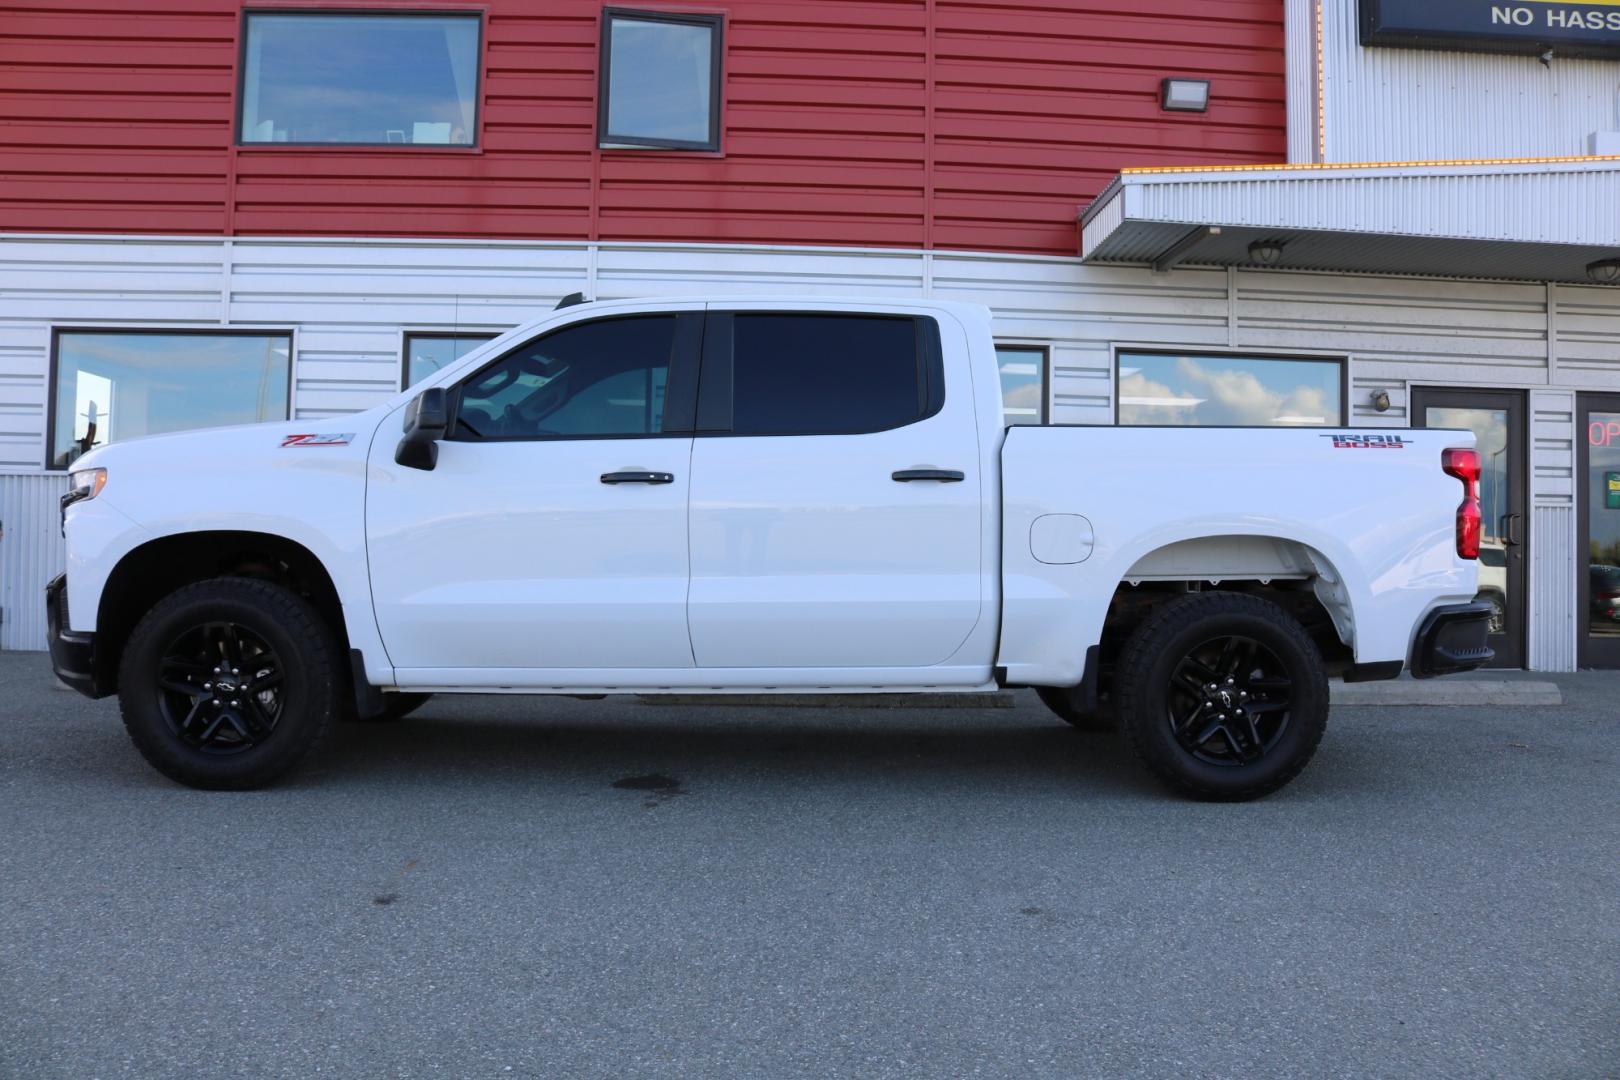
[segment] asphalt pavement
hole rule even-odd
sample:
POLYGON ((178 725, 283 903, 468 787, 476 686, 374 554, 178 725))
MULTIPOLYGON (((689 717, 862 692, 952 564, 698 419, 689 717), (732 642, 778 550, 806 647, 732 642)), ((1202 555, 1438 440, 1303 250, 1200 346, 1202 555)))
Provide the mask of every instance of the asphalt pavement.
POLYGON ((112 702, 91 703, 55 685, 40 654, 0 654, 0 1078, 109 1077, 1620 1077, 1620 674, 1560 678, 1563 707, 1336 709, 1318 758, 1294 785, 1260 803, 1206 806, 1163 794, 1113 737, 1075 733, 1023 693, 1014 708, 906 709, 649 706, 631 699, 439 698, 401 724, 347 724, 291 782, 261 793, 215 794, 184 790, 151 771, 128 744, 112 702))

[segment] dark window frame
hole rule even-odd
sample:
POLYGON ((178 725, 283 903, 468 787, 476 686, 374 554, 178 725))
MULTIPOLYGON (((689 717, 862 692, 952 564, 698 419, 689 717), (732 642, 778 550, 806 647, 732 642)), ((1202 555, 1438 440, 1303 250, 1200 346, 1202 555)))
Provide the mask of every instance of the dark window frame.
POLYGON ((1595 389, 1578 391, 1576 398, 1576 467, 1578 479, 1575 490, 1577 500, 1576 545, 1575 558, 1577 569, 1577 665, 1581 668, 1613 669, 1620 666, 1620 641, 1595 641, 1591 628, 1591 563, 1590 547, 1593 507, 1589 491, 1591 468, 1590 417, 1593 412, 1620 412, 1620 393, 1595 389))
POLYGON ((650 439, 673 437, 691 438, 698 393, 698 355, 702 347, 704 313, 700 308, 608 314, 554 326, 506 350, 455 381, 447 390, 447 440, 468 443, 555 442, 650 439), (554 334, 584 326, 603 322, 669 317, 676 320, 665 387, 665 405, 661 431, 644 433, 570 434, 545 435, 541 434, 465 436, 457 428, 463 388, 517 353, 534 346, 554 334))
POLYGON ((1350 396, 1349 357, 1342 354, 1316 355, 1305 353, 1284 353, 1235 349, 1181 349, 1173 345, 1133 344, 1113 347, 1113 393, 1112 422, 1114 426, 1147 427, 1170 427, 1241 428, 1265 430, 1299 428, 1329 429, 1347 427, 1352 413, 1350 396), (1122 425, 1119 418, 1121 401, 1119 369, 1123 358, 1133 355, 1171 355, 1191 358, 1301 361, 1338 365, 1339 411, 1336 421, 1321 425, 1159 425, 1140 424, 1122 425))
POLYGON ((482 153, 483 98, 486 73, 487 9, 483 7, 451 7, 427 9, 353 6, 335 7, 294 7, 252 6, 240 11, 237 27, 237 50, 233 110, 233 147, 238 150, 258 151, 287 149, 300 151, 323 150, 346 151, 384 149, 391 153, 482 153), (324 142, 269 142, 244 140, 242 119, 244 111, 249 22, 255 16, 366 16, 380 18, 461 17, 476 19, 478 26, 475 46, 478 68, 475 78, 471 140, 468 144, 425 144, 374 142, 346 143, 324 142))
MULTIPOLYGON (((1023 424, 1015 425, 1006 423, 1005 409, 1003 407, 1003 427, 1020 426, 1051 426, 1051 346, 1047 344, 1035 344, 1016 342, 999 341, 994 343, 994 349, 1035 353, 1041 354, 1041 384, 1038 420, 1033 424, 1023 424)), ((998 363, 998 382, 1000 375, 998 363)))
POLYGON ((480 339, 486 342, 501 336, 501 332, 479 331, 415 331, 407 329, 402 331, 400 359, 400 389, 404 391, 410 389, 409 373, 411 341, 419 339, 480 339))
POLYGON ((597 149, 602 150, 627 149, 658 149, 717 153, 721 150, 723 113, 722 100, 724 80, 724 15, 717 13, 690 13, 609 7, 603 10, 600 22, 599 65, 597 92, 597 149), (710 138, 703 141, 646 138, 611 135, 608 125, 611 72, 611 32, 614 18, 709 27, 711 34, 709 123, 710 138))
POLYGON ((47 380, 47 425, 44 452, 44 468, 49 472, 64 473, 71 471, 72 465, 53 465, 60 375, 60 340, 63 335, 92 335, 127 337, 135 336, 282 337, 288 341, 286 413, 282 420, 291 420, 295 411, 293 400, 296 362, 296 341, 294 329, 279 327, 255 328, 233 327, 156 327, 122 328, 104 326, 78 326, 70 325, 51 325, 47 380))
POLYGON ((816 436, 823 437, 854 437, 901 429, 931 419, 943 410, 946 392, 939 321, 931 316, 896 313, 825 310, 761 309, 711 309, 707 314, 702 354, 694 435, 700 437, 763 438, 816 436), (903 423, 855 431, 810 430, 771 432, 733 431, 733 334, 731 320, 737 317, 768 316, 858 318, 911 321, 914 325, 920 413, 903 423))

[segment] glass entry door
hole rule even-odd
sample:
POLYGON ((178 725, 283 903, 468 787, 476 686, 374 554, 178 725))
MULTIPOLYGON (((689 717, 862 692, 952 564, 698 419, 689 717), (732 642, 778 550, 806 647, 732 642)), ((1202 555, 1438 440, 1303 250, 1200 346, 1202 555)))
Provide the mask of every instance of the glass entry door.
POLYGON ((1577 490, 1580 494, 1579 608, 1577 618, 1581 628, 1579 662, 1582 667, 1620 668, 1620 394, 1583 394, 1579 396, 1578 473, 1577 490))
POLYGON ((1420 387, 1413 390, 1412 425, 1425 428, 1458 428, 1474 431, 1481 462, 1480 495, 1483 523, 1479 560, 1479 592, 1476 598, 1490 602, 1494 608, 1489 644, 1495 652, 1494 667, 1522 667, 1524 662, 1525 506, 1524 395, 1517 391, 1484 391, 1420 387))

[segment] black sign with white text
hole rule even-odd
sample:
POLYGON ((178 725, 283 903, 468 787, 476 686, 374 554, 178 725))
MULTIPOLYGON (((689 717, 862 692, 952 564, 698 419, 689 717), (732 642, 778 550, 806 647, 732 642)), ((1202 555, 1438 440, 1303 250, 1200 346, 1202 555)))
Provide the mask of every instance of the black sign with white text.
POLYGON ((1557 57, 1620 57, 1620 0, 1368 0, 1360 0, 1361 44, 1466 51, 1511 52, 1539 54, 1550 48, 1557 57))

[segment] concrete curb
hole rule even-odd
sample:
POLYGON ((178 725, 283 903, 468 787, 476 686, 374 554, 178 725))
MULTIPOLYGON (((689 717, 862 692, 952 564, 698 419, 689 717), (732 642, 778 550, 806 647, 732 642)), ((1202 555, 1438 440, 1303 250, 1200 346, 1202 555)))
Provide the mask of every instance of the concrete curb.
POLYGON ((1548 681, 1463 678, 1443 678, 1428 680, 1401 678, 1387 681, 1346 684, 1336 680, 1330 682, 1330 703, 1335 706, 1368 706, 1372 707, 1415 706, 1444 707, 1492 705, 1526 707, 1563 705, 1563 696, 1558 684, 1548 681))

